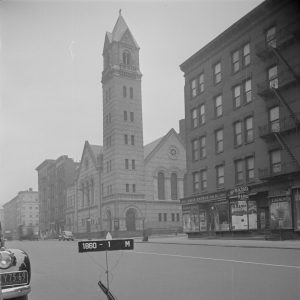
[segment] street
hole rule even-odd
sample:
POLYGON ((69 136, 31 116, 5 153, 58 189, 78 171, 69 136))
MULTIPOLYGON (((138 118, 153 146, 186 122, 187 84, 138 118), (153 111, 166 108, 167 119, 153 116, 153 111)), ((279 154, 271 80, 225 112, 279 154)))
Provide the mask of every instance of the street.
MULTIPOLYGON (((108 252, 109 284, 112 293, 120 300, 150 300, 154 299, 165 300, 200 300, 235 300, 240 299, 289 300, 300 299, 300 250, 238 247, 227 247, 196 245, 150 243, 140 243, 141 239, 136 239, 134 250, 114 251, 108 252)), ((32 275, 30 300, 77 300, 107 299, 96 283, 100 280, 107 286, 105 252, 78 253, 78 241, 66 242, 51 240, 44 241, 7 241, 7 247, 14 247, 23 249, 28 252, 32 265, 32 275)))

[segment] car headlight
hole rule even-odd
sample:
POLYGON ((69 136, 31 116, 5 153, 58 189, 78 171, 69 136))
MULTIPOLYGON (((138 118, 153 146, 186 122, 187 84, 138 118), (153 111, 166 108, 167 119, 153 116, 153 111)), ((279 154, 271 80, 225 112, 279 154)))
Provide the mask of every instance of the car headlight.
POLYGON ((2 269, 6 269, 10 267, 13 263, 13 257, 12 253, 11 253, 7 251, 0 251, 0 268, 2 269))

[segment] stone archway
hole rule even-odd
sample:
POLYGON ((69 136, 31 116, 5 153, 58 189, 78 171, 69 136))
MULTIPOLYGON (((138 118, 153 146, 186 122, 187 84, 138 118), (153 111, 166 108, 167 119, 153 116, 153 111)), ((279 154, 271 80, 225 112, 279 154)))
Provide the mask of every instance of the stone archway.
POLYGON ((127 210, 126 215, 126 230, 129 231, 136 231, 136 210, 133 208, 131 208, 127 210))

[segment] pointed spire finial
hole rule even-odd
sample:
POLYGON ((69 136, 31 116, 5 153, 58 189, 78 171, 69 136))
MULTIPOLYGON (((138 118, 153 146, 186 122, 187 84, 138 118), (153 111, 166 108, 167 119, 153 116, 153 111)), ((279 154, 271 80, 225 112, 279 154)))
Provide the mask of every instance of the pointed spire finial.
POLYGON ((119 9, 119 16, 121 16, 122 9, 119 9))

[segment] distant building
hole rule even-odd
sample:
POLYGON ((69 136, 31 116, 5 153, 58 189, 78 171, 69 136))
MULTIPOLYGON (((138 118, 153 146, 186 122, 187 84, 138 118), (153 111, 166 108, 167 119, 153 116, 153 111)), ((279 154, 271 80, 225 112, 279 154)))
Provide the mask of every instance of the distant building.
POLYGON ((184 217, 184 230, 191 236, 210 233, 223 234, 252 233, 273 234, 283 231, 285 235, 300 233, 300 103, 299 99, 300 91, 299 77, 300 73, 300 11, 298 2, 290 0, 270 0, 262 3, 185 61, 180 67, 185 77, 185 112, 187 167, 187 195, 181 200, 184 217))
POLYGON ((33 191, 31 188, 27 191, 20 191, 17 196, 8 202, 3 205, 4 211, 4 221, 3 230, 5 238, 19 238, 19 230, 21 225, 24 228, 30 228, 34 234, 38 234, 39 230, 39 210, 38 191, 33 191))
POLYGON ((42 236, 55 236, 65 228, 65 221, 67 197, 67 188, 74 184, 76 169, 78 165, 74 160, 65 155, 55 160, 51 160, 47 159, 36 168, 38 175, 38 185, 40 209, 40 231, 42 236))

